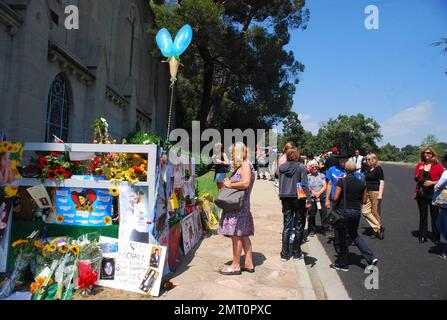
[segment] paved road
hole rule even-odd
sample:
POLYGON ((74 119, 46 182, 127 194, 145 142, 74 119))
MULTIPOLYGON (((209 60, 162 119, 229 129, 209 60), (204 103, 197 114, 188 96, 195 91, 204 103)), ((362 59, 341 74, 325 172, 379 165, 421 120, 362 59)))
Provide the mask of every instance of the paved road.
MULTIPOLYGON (((363 282, 367 276, 364 272, 365 263, 356 247, 350 247, 351 254, 350 259, 350 272, 338 272, 351 298, 363 300, 370 299, 415 299, 419 300, 432 299, 447 299, 447 261, 440 259, 437 254, 431 252, 434 246, 431 241, 420 245, 414 233, 418 228, 418 222, 419 216, 416 204, 412 197, 414 185, 412 177, 413 169, 405 166, 387 164, 382 166, 384 170, 386 182, 385 198, 383 204, 383 219, 386 230, 385 240, 374 240, 364 236, 373 251, 380 258, 379 269, 379 290, 366 290, 363 282)), ((333 245, 327 243, 327 238, 318 236, 331 260, 335 260, 333 245)), ((362 219, 360 230, 361 234, 368 225, 366 221, 362 219)))

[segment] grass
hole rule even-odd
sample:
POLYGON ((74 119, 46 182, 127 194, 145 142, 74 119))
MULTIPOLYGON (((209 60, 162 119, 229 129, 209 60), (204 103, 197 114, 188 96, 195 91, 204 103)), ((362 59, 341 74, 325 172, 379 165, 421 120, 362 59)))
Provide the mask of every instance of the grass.
POLYGON ((218 192, 216 184, 214 181, 214 171, 211 171, 206 174, 202 176, 197 178, 198 186, 198 195, 206 193, 211 193, 214 198, 217 198, 218 192))

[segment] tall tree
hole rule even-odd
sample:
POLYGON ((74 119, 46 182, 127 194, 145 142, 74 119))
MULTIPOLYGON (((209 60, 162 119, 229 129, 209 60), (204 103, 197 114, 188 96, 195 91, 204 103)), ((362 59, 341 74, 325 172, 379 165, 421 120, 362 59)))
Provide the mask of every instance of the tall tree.
POLYGON ((180 0, 176 2, 166 1, 151 2, 151 8, 155 17, 155 28, 151 28, 151 38, 160 27, 166 27, 174 33, 185 23, 189 23, 193 28, 195 34, 192 46, 183 59, 184 66, 180 74, 177 96, 178 124, 188 129, 192 120, 200 120, 203 126, 221 128, 269 128, 285 117, 291 109, 295 87, 299 83, 298 74, 304 71, 304 65, 295 60, 293 53, 284 50, 290 39, 289 29, 306 28, 310 12, 304 8, 305 0, 180 0))
POLYGON ((363 114, 353 115, 354 116, 339 115, 337 119, 329 119, 320 129, 317 136, 317 143, 322 150, 328 150, 335 145, 339 148, 343 148, 352 153, 356 148, 360 148, 364 152, 378 151, 377 142, 381 140, 382 136, 380 132, 380 125, 372 118, 366 118, 363 114))

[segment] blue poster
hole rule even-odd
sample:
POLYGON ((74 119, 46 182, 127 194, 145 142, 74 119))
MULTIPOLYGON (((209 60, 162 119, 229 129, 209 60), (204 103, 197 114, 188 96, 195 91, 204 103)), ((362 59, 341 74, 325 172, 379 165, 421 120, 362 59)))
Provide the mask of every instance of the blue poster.
POLYGON ((78 226, 112 226, 112 213, 113 197, 107 189, 93 189, 71 188, 61 188, 56 191, 56 224, 78 226))

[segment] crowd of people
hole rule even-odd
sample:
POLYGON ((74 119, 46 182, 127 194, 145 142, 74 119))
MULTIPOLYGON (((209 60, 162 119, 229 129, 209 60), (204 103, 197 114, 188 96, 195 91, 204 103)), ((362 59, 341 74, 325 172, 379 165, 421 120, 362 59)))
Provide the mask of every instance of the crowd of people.
MULTIPOLYGON (((250 208, 250 196, 256 178, 274 180, 278 177, 277 185, 282 206, 283 219, 281 261, 287 261, 292 258, 297 261, 305 259, 301 248, 302 244, 318 233, 332 238, 337 258, 332 267, 337 270, 349 271, 349 246, 355 243, 369 266, 375 266, 380 262, 358 231, 362 215, 369 225, 371 239, 385 240, 385 229, 383 225, 381 208, 385 190, 385 176, 377 155, 372 152, 363 157, 359 148, 353 154, 335 147, 316 158, 311 154, 301 158, 300 150, 291 143, 286 144, 279 159, 273 149, 257 149, 256 158, 252 163, 246 146, 242 142, 231 146, 231 161, 226 155, 220 144, 216 148, 213 160, 216 166, 216 182, 219 188, 246 190, 242 207, 235 211, 223 211, 219 227, 219 234, 232 238, 233 252, 233 263, 219 271, 225 275, 238 275, 244 272, 255 272, 250 237, 254 235, 253 217, 250 208), (242 267, 240 261, 243 250, 245 254, 245 263, 242 267), (321 225, 317 228, 316 218, 319 213, 321 225), (225 173, 226 177, 217 178, 220 172, 225 173), (339 216, 334 223, 333 216, 339 216), (307 223, 307 233, 304 231, 307 223)), ((447 239, 447 172, 438 161, 438 156, 433 148, 427 148, 421 151, 421 162, 416 166, 415 175, 416 186, 415 195, 420 214, 419 231, 419 243, 425 243, 428 238, 428 211, 431 217, 432 240, 440 247, 440 235, 447 239)), ((447 154, 442 161, 447 170, 447 154)), ((447 259, 447 252, 441 252, 440 257, 447 259)))

